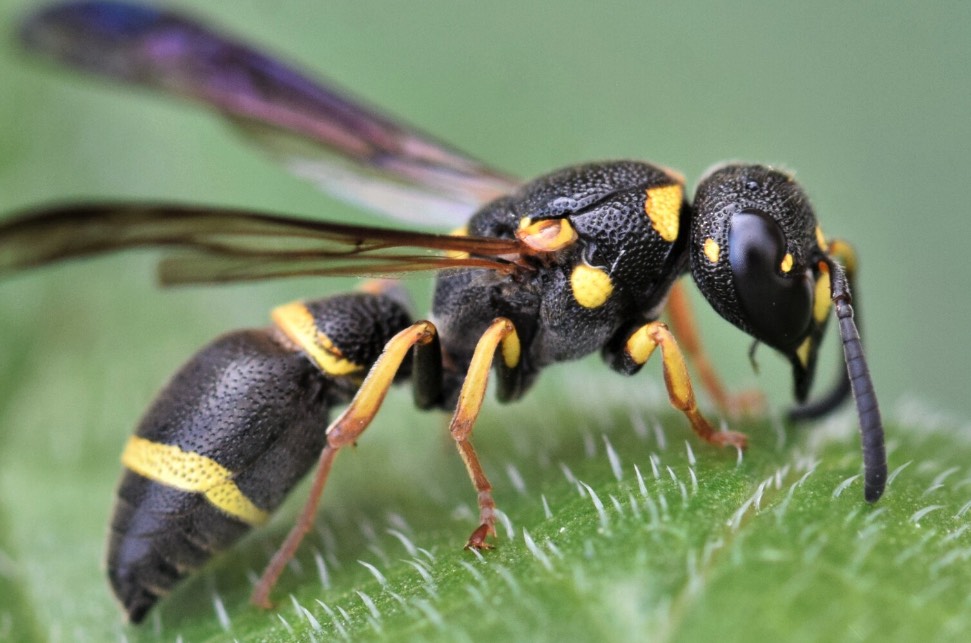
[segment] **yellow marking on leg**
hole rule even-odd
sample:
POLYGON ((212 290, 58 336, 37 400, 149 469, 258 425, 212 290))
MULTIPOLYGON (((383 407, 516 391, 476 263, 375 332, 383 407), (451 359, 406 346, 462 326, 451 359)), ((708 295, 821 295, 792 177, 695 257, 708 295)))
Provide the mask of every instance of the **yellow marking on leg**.
POLYGON ((685 362, 677 343, 665 324, 655 321, 647 324, 634 331, 627 341, 626 348, 628 356, 637 364, 644 364, 658 346, 661 348, 665 383, 671 404, 688 418, 696 434, 702 439, 712 444, 745 448, 747 441, 746 435, 740 433, 716 431, 697 408, 692 386, 685 362))
POLYGON ((272 319, 277 326, 308 355, 321 370, 330 375, 342 376, 363 371, 365 367, 346 358, 327 336, 318 329, 313 316, 304 303, 297 301, 275 308, 272 312, 272 319))
POLYGON ((505 337, 500 344, 500 349, 504 364, 508 368, 515 368, 519 363, 521 356, 521 346, 518 334, 514 331, 505 337))
POLYGON ((124 466, 135 473, 165 486, 187 492, 203 494, 211 504, 228 514, 250 525, 260 525, 268 519, 268 513, 255 505, 246 497, 234 482, 232 472, 208 457, 192 452, 185 451, 177 446, 158 443, 138 436, 131 436, 128 441, 121 458, 124 466))
POLYGON ((667 311, 672 331, 678 339, 682 350, 700 377, 702 385, 719 409, 733 417, 744 415, 755 415, 764 405, 763 396, 758 391, 752 390, 729 394, 719 378, 704 349, 694 319, 694 314, 682 280, 678 280, 671 288, 667 304, 667 311))
POLYGON ((831 280, 826 264, 821 264, 821 271, 819 276, 816 281, 814 292, 813 317, 817 323, 821 324, 828 316, 832 303, 831 280))
POLYGON ((789 273, 793 266, 794 260, 792 254, 787 252, 783 258, 780 264, 780 270, 784 273, 789 273))
POLYGON ((720 257, 720 246, 714 239, 710 238, 705 240, 703 250, 706 257, 712 264, 717 264, 720 257))
POLYGON ((576 301, 584 308, 596 308, 604 304, 613 292, 613 285, 609 275, 602 269, 580 263, 573 269, 570 279, 572 292, 576 301))
POLYGON ((515 336, 518 345, 518 336, 511 321, 501 317, 494 320, 478 342, 460 392, 457 407, 450 428, 455 439, 464 439, 468 435, 481 407, 488 380, 489 370, 497 350, 502 342, 508 338, 515 336))
POLYGON ((401 365, 415 344, 430 342, 436 331, 434 325, 427 321, 419 321, 396 334, 385 346, 381 354, 372 367, 349 405, 344 411, 327 429, 328 443, 332 448, 336 449, 356 441, 376 415, 401 365))
POLYGON ((652 226, 665 241, 672 242, 678 237, 680 214, 683 201, 683 187, 679 184, 650 188, 646 191, 645 212, 651 221, 652 226))
POLYGON ((653 354, 658 345, 651 335, 649 324, 639 328, 629 337, 625 346, 626 352, 634 362, 639 365, 644 365, 653 354))
POLYGON ((450 432, 477 493, 477 500, 480 513, 480 526, 471 534, 466 547, 487 548, 485 540, 488 535, 495 535, 495 503, 491 493, 491 484, 486 476, 470 439, 474 424, 481 408, 488 381, 489 371, 498 348, 507 340, 514 338, 517 346, 519 342, 514 325, 507 318, 496 318, 477 343, 459 395, 457 406, 449 427, 450 432))

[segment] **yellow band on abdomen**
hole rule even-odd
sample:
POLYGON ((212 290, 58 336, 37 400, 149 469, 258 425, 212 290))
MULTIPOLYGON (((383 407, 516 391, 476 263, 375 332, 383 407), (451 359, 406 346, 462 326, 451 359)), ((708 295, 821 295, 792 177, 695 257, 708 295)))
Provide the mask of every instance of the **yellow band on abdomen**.
POLYGON ((120 460, 126 468, 150 480, 177 490, 203 494, 211 504, 230 515, 250 525, 258 525, 267 521, 269 514, 252 503, 232 480, 233 473, 210 458, 193 452, 187 452, 177 446, 158 443, 138 436, 130 436, 120 460))

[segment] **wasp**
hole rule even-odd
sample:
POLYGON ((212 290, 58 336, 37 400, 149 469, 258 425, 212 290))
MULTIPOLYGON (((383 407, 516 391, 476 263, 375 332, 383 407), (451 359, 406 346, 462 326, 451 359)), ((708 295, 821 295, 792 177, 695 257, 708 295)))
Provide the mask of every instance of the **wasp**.
POLYGON ((252 603, 269 608, 271 589, 311 524, 336 455, 363 434, 393 383, 410 379, 417 407, 453 411, 449 430, 477 494, 479 521, 466 546, 486 549, 495 533, 495 500, 471 439, 492 370, 502 403, 524 396, 544 368, 598 351, 611 369, 632 376, 659 350, 669 399, 703 443, 744 449, 745 435, 715 429, 698 408, 685 361, 692 360, 718 407, 732 406, 695 337, 680 279, 688 274, 719 315, 789 360, 794 380, 794 419, 820 418, 854 394, 862 439, 865 500, 875 502, 884 491, 887 469, 881 417, 854 317, 852 295, 858 260, 849 243, 824 236, 804 189, 786 172, 762 165, 719 165, 700 180, 690 202, 680 174, 639 160, 599 162, 565 167, 525 183, 506 175, 252 48, 179 14, 120 2, 79 2, 44 8, 24 22, 20 37, 29 51, 80 69, 187 98, 216 111, 297 173, 354 203, 397 217, 415 220, 460 219, 465 225, 448 235, 352 225, 238 210, 155 203, 96 203, 47 206, 0 222, 0 274, 129 248, 158 247, 171 251, 158 265, 162 285, 205 284, 306 275, 397 275, 417 271, 437 271, 430 318, 416 321, 394 287, 375 281, 354 293, 279 306, 268 328, 230 332, 194 355, 159 393, 122 451, 123 471, 110 531, 107 562, 109 580, 130 621, 137 622, 181 580, 269 516, 297 482, 316 466, 307 502, 253 591, 252 603), (832 390, 807 404, 821 339, 835 312, 846 365, 832 390), (685 348, 659 318, 666 307, 685 348), (330 410, 345 403, 347 407, 328 425, 330 410))

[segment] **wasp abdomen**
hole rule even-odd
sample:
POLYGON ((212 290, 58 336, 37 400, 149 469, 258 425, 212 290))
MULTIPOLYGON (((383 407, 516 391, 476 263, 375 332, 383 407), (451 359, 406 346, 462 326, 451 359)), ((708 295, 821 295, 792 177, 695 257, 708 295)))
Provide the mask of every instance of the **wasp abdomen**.
POLYGON ((386 295, 357 293, 306 303, 299 302, 277 309, 277 329, 237 331, 214 341, 182 367, 156 399, 121 455, 126 471, 119 486, 108 551, 108 575, 132 622, 139 622, 151 606, 178 581, 267 518, 316 461, 325 444, 329 407, 350 398, 361 376, 380 353, 385 342, 411 321, 401 305, 386 295))
POLYGON ((127 469, 119 487, 108 552, 108 573, 114 589, 133 622, 141 620, 147 610, 179 580, 216 553, 228 547, 251 527, 262 523, 312 465, 324 444, 328 408, 332 402, 329 382, 306 357, 274 338, 270 332, 253 330, 232 333, 215 341, 186 364, 157 398, 126 447, 122 460, 127 469))

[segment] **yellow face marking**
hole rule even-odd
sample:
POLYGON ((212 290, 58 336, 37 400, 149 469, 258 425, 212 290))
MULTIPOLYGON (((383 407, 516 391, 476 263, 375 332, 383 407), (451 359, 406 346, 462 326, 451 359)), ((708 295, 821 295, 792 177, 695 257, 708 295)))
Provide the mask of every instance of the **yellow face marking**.
POLYGON ((365 367, 346 359, 326 335, 317 329, 313 316, 302 302, 293 302, 276 308, 272 313, 273 321, 289 338, 301 347, 321 370, 330 375, 341 376, 363 371, 365 367))
POLYGON ((813 316, 816 322, 821 324, 828 316, 832 304, 831 297, 832 299, 830 276, 827 270, 822 270, 817 280, 815 286, 814 295, 813 316))
POLYGON ((533 223, 528 216, 520 220, 519 228, 515 233, 517 238, 526 245, 539 252, 555 252, 570 245, 576 241, 577 235, 573 227, 567 219, 544 219, 533 223))
POLYGON ((709 238, 705 240, 703 248, 704 253, 708 260, 713 264, 717 264, 720 256, 720 246, 713 238, 709 238))
POLYGON ((596 308, 604 304, 612 293, 613 287, 610 277, 604 270, 581 263, 574 268, 570 278, 572 291, 575 299, 583 308, 596 308))
POLYGON ((680 212, 683 200, 683 190, 681 185, 674 184, 649 189, 646 191, 645 212, 651 221, 652 226, 665 241, 672 242, 677 238, 679 226, 680 212))
POLYGON ((789 273, 792 268, 794 260, 791 253, 786 253, 780 265, 780 268, 783 273, 789 273))
POLYGON ((258 525, 267 521, 269 514, 252 503, 242 492, 233 480, 233 473, 213 460, 197 453, 184 451, 177 446, 158 443, 138 436, 131 436, 127 443, 121 459, 124 466, 135 473, 162 485, 182 491, 203 494, 211 504, 228 514, 250 525, 258 525))
POLYGON ((815 229, 815 233, 818 246, 823 250, 826 251, 827 243, 821 227, 817 225, 815 229))
POLYGON ((809 356, 812 344, 812 338, 808 336, 799 347, 796 352, 798 358, 803 368, 807 368, 809 356))

